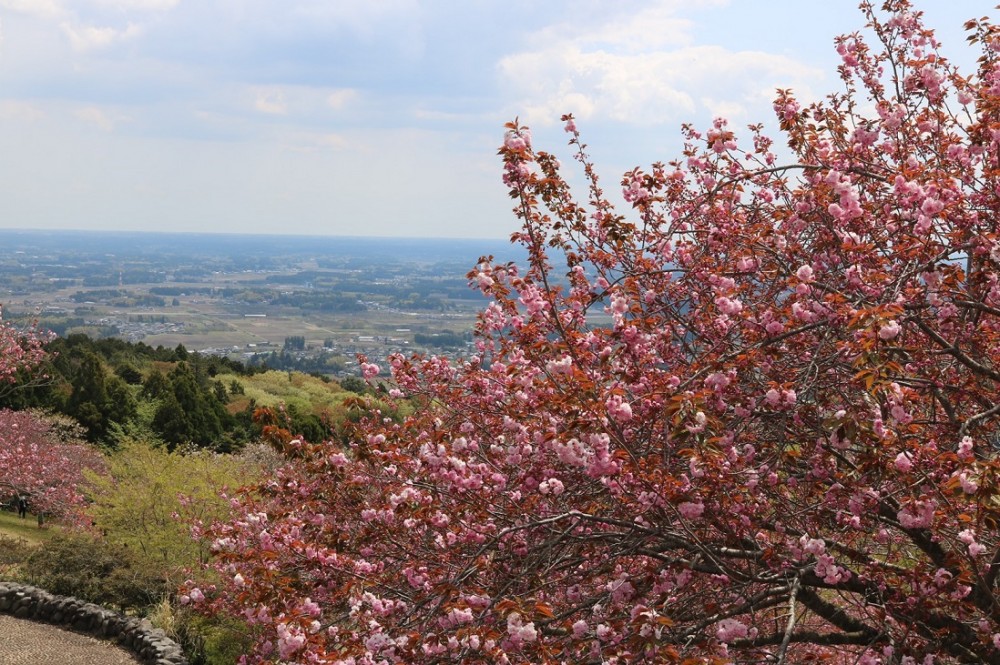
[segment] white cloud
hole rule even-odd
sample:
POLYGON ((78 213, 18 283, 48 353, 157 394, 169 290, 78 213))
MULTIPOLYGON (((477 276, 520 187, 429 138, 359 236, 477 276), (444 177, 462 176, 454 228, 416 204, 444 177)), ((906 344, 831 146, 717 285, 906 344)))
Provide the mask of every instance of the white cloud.
POLYGON ((347 105, 356 100, 359 96, 358 90, 346 88, 332 91, 327 95, 327 104, 332 108, 336 110, 341 110, 347 105))
POLYGON ((243 99, 250 98, 254 109, 261 113, 273 115, 292 115, 302 118, 330 118, 330 110, 343 111, 361 99, 361 94, 354 88, 332 88, 324 86, 290 85, 270 85, 268 86, 252 86, 242 90, 243 99))
POLYGON ((86 123, 94 125, 106 132, 112 132, 119 121, 127 120, 126 116, 117 115, 113 115, 95 106, 80 107, 74 111, 74 115, 80 120, 86 123))
POLYGON ((319 151, 343 151, 356 146, 343 135, 335 133, 312 133, 296 132, 284 138, 283 143, 286 149, 296 152, 309 153, 319 151))
POLYGON ((537 44, 569 41, 592 50, 608 48, 617 52, 636 53, 646 52, 650 50, 689 45, 693 42, 692 30, 694 26, 693 20, 676 16, 679 9, 687 12, 702 7, 710 7, 728 4, 727 0, 661 0, 634 12, 621 12, 619 5, 606 5, 605 9, 613 11, 612 15, 593 25, 581 25, 577 22, 554 24, 531 35, 530 42, 537 44))
POLYGON ((27 102, 15 100, 4 100, 0 102, 0 120, 7 121, 25 121, 32 122, 44 117, 44 112, 34 104, 27 102))
POLYGON ((745 119, 746 109, 744 105, 737 101, 721 99, 717 99, 710 97, 703 97, 699 100, 701 105, 709 111, 713 117, 719 117, 734 120, 745 119))
POLYGON ((661 49, 617 52, 607 49, 590 50, 583 41, 569 40, 542 49, 510 55, 500 61, 498 70, 516 100, 516 108, 526 121, 536 124, 552 124, 564 113, 573 113, 581 118, 605 118, 628 124, 647 125, 691 119, 698 111, 706 109, 714 113, 725 112, 731 117, 744 115, 750 107, 769 101, 776 87, 803 88, 822 74, 788 57, 757 51, 731 51, 721 46, 683 46, 669 50, 661 49))
POLYGON ((419 3, 415 0, 339 0, 332 2, 328 0, 295 0, 282 7, 282 13, 322 24, 330 23, 348 25, 355 29, 366 30, 377 26, 388 18, 398 18, 419 14, 419 3))
POLYGON ((131 39, 141 34, 142 30, 140 26, 130 23, 122 30, 107 26, 102 27, 89 25, 74 25, 69 22, 62 22, 59 27, 69 39, 71 47, 78 52, 85 52, 108 47, 116 42, 131 39))
POLYGON ((416 106, 412 112, 412 117, 418 120, 452 124, 465 122, 466 123, 471 121, 481 126, 485 125, 490 126, 498 122, 498 118, 493 111, 481 112, 448 111, 420 106, 416 106))
POLYGON ((288 106, 283 92, 278 89, 269 89, 257 88, 255 92, 254 108, 258 111, 266 114, 277 115, 285 115, 288 111, 288 106))
POLYGON ((330 133, 319 136, 317 141, 320 146, 337 150, 342 150, 349 146, 349 142, 345 137, 339 134, 330 133))
POLYGON ((99 6, 108 7, 124 11, 132 10, 153 11, 167 11, 173 9, 179 4, 180 0, 93 0, 99 6))
POLYGON ((0 0, 0 9, 44 19, 51 19, 60 17, 65 13, 60 4, 54 0, 0 0))
MULTIPOLYGON (((699 18, 698 11, 729 6, 728 0, 659 0, 633 11, 596 14, 585 24, 578 17, 542 28, 527 37, 524 48, 499 60, 498 69, 506 96, 513 101, 509 110, 535 125, 555 124, 563 113, 573 113, 581 119, 600 119, 641 126, 689 121, 709 113, 739 120, 760 112, 763 103, 768 114, 775 87, 790 87, 807 92, 808 86, 823 74, 785 55, 709 43, 705 37, 720 39, 712 23, 722 19, 722 12, 704 11, 699 18)), ((602 12, 608 6, 596 5, 602 12)))

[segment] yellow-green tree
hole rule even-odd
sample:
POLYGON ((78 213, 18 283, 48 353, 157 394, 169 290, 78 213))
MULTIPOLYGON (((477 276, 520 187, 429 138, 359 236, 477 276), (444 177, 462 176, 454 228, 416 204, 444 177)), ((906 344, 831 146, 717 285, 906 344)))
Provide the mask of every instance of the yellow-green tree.
POLYGON ((192 525, 227 519, 229 504, 223 493, 228 489, 236 489, 258 478, 260 467, 244 458, 205 452, 182 454, 130 440, 108 459, 109 475, 92 477, 90 513, 95 525, 109 541, 123 544, 139 553, 153 565, 159 566, 168 578, 179 574, 182 569, 204 563, 209 555, 209 542, 192 534, 192 525))

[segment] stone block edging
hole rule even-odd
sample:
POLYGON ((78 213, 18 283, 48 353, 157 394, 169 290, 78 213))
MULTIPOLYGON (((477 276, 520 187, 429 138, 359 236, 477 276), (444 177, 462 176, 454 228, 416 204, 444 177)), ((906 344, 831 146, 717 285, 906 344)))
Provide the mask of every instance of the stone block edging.
POLYGON ((109 609, 71 597, 57 596, 37 587, 9 582, 0 582, 0 612, 19 618, 50 624, 101 639, 114 642, 130 651, 141 661, 149 665, 188 665, 180 646, 172 640, 160 629, 155 629, 148 620, 125 616, 109 609))

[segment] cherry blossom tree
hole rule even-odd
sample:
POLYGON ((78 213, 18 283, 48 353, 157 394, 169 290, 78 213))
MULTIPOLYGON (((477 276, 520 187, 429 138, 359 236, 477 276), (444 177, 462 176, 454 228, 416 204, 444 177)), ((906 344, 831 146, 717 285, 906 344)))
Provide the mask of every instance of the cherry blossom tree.
POLYGON ((2 317, 2 307, 0 307, 0 388, 17 383, 24 383, 22 373, 38 366, 46 356, 43 345, 47 340, 47 336, 38 332, 34 325, 24 328, 20 328, 4 321, 2 317))
POLYGON ((63 518, 71 522, 84 520, 82 509, 85 504, 84 487, 86 483, 85 471, 102 472, 104 468, 103 458, 98 451, 80 440, 66 441, 59 430, 44 415, 28 411, 13 411, 5 409, 0 411, 0 496, 18 495, 26 497, 31 511, 37 514, 47 514, 63 518))
POLYGON ((632 210, 621 214, 602 190, 571 115, 564 118, 574 155, 590 186, 582 197, 572 192, 554 155, 534 149, 529 130, 512 122, 500 153, 529 259, 524 267, 483 259, 469 279, 493 300, 478 317, 476 356, 454 363, 435 357, 393 357, 394 398, 406 397, 416 407, 401 423, 375 412, 338 442, 310 443, 274 433, 293 463, 240 500, 240 519, 214 527, 220 588, 189 587, 183 600, 239 614, 259 631, 254 660, 345 663, 449 662, 546 663, 677 662, 1000 663, 1000 464, 996 456, 1000 384, 1000 31, 984 20, 968 23, 970 38, 983 51, 975 76, 963 76, 942 56, 933 34, 906 0, 889 0, 878 10, 865 2, 868 30, 836 40, 844 89, 819 103, 801 105, 789 90, 779 91, 774 106, 786 148, 780 149, 755 125, 744 144, 722 119, 703 132, 687 126, 682 157, 625 174, 622 192, 632 210))
MULTIPOLYGON (((79 508, 83 505, 83 496, 79 488, 83 480, 83 468, 99 469, 101 465, 99 454, 72 437, 74 427, 56 418, 32 412, 3 409, 0 413, 0 496, 17 495, 28 497, 32 510, 75 519, 80 518, 79 508)), ((45 378, 30 375, 47 356, 43 346, 48 336, 38 331, 34 325, 21 328, 0 319, 0 390, 13 386, 24 386, 45 378)))

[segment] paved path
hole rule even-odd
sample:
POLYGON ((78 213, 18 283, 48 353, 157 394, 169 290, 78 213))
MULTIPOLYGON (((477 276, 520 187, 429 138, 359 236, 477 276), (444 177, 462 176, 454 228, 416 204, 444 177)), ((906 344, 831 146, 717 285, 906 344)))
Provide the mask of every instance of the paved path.
POLYGON ((61 629, 51 625, 24 620, 0 614, 0 665, 136 665, 139 661, 129 652, 109 642, 61 629))

